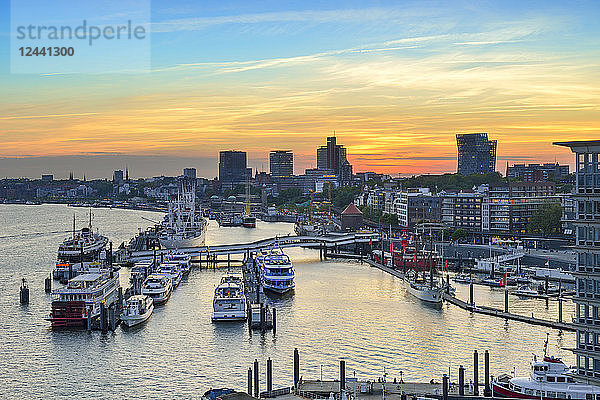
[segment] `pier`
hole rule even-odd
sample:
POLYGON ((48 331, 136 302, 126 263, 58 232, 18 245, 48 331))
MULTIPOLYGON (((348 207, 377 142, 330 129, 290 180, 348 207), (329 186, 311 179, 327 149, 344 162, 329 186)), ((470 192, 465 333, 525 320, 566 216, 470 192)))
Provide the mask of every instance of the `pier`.
MULTIPOLYGON (((324 249, 333 249, 343 245, 366 244, 378 241, 380 236, 376 233, 346 233, 344 234, 332 234, 324 236, 299 236, 293 235, 269 238, 253 242, 228 245, 205 246, 181 248, 177 249, 178 252, 189 254, 193 257, 206 257, 222 255, 241 254, 248 254, 253 251, 257 251, 263 248, 269 247, 276 243, 282 248, 295 247, 317 248, 324 249)), ((140 261, 152 259, 155 254, 159 255, 169 253, 173 249, 160 249, 155 252, 151 250, 127 252, 124 250, 119 256, 119 260, 126 263, 134 263, 140 261)))
MULTIPOLYGON (((522 322, 534 325, 538 325, 560 330, 569 331, 576 331, 576 327, 572 324, 559 321, 552 321, 508 312, 508 293, 506 290, 505 295, 505 311, 490 307, 476 305, 474 301, 466 302, 455 297, 445 292, 443 294, 444 300, 467 311, 480 314, 492 316, 500 318, 522 322)), ((403 280, 403 275, 400 271, 387 267, 367 258, 365 261, 372 266, 397 277, 403 280)))

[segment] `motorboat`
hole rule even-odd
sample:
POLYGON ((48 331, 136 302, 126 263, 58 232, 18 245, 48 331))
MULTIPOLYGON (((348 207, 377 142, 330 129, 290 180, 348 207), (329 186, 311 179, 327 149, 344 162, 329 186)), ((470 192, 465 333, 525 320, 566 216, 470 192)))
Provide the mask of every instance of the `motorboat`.
POLYGON ((496 278, 490 277, 485 278, 480 281, 481 284, 484 285, 492 287, 505 287, 507 282, 507 275, 505 272, 504 277, 500 278, 496 278))
POLYGON ((470 274, 464 273, 460 273, 455 275, 452 279, 454 282, 459 283, 474 283, 475 281, 474 277, 470 274))
POLYGON ((179 262, 175 261, 167 261, 169 262, 164 262, 159 265, 154 273, 158 275, 163 275, 168 277, 171 281, 173 289, 177 288, 180 283, 182 279, 183 274, 179 262))
POLYGON ((516 295, 520 297, 539 297, 539 293, 528 285, 520 285, 514 293, 516 295))
POLYGON ((152 298, 155 305, 163 304, 168 300, 172 292, 173 288, 171 280, 169 276, 161 274, 152 274, 147 277, 142 286, 142 290, 141 291, 142 295, 146 295, 152 298))
POLYGON ((212 321, 226 321, 245 320, 247 317, 247 303, 241 279, 240 280, 226 276, 222 278, 220 283, 215 290, 213 301, 213 308, 212 321))
POLYGON ((123 308, 123 311, 120 317, 122 322, 129 327, 131 327, 142 323, 148 320, 153 313, 154 307, 153 299, 146 295, 135 295, 127 299, 123 308))
POLYGON ((183 275, 189 274, 191 267, 191 256, 188 254, 179 251, 175 251, 167 255, 167 260, 170 261, 177 262, 179 265, 183 275))

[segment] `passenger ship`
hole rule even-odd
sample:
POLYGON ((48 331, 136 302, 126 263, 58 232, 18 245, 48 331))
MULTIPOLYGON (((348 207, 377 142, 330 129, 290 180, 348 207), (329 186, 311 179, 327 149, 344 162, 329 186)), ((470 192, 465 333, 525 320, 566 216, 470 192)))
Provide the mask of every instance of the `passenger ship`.
POLYGON ((270 250, 261 252, 256 259, 260 272, 261 283, 264 289, 280 295, 288 292, 294 289, 295 285, 294 281, 295 275, 294 269, 289 258, 276 243, 270 250))
POLYGON ((65 282, 83 272, 88 264, 93 261, 104 260, 106 257, 106 247, 109 241, 107 237, 93 232, 92 225, 92 216, 90 210, 90 218, 88 227, 84 227, 77 233, 75 229, 75 216, 73 219, 73 229, 72 236, 64 240, 59 246, 57 260, 53 274, 53 278, 57 280, 61 280, 65 282))
POLYGON ((175 248, 199 246, 204 244, 207 225, 207 221, 202 214, 201 210, 196 210, 195 197, 195 182, 185 179, 180 182, 177 195, 169 201, 168 208, 168 212, 162 225, 162 232, 158 240, 163 248, 175 248))
POLYGON ((71 279, 65 287, 53 291, 52 311, 48 320, 51 321, 53 328, 67 327, 83 327, 87 326, 87 319, 97 317, 100 313, 100 305, 103 303, 108 306, 116 302, 118 297, 119 279, 119 272, 113 269, 90 268, 88 272, 79 275, 71 279))
POLYGON ((218 321, 246 320, 247 316, 247 303, 241 278, 237 276, 224 276, 215 290, 213 302, 213 308, 212 321, 218 321))
MULTIPOLYGON (((560 358, 551 357, 546 355, 546 351, 544 351, 544 356, 542 361, 538 361, 535 355, 531 366, 530 376, 526 377, 511 377, 505 374, 492 382, 493 395, 497 396, 524 399, 555 400, 561 399, 584 400, 600 400, 600 387, 577 382, 572 376, 572 372, 564 363, 560 358)), ((547 347, 547 340, 545 347, 547 347)))

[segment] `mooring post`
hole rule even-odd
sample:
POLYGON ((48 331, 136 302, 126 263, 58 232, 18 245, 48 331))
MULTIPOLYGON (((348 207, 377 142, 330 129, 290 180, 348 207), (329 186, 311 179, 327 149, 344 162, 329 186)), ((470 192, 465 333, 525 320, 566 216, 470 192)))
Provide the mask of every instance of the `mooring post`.
POLYGON ((465 370, 463 366, 461 364, 459 367, 459 386, 458 391, 459 396, 464 396, 464 376, 465 370))
POLYGON ((558 319, 562 324, 562 299, 559 294, 558 303, 558 319))
POLYGON ((474 286, 472 282, 470 283, 469 292, 469 303, 472 307, 474 305, 473 286, 474 286))
POLYGON ((267 366, 267 374, 266 378, 267 384, 267 391, 268 395, 266 396, 270 397, 271 396, 272 388, 272 360, 268 357, 266 368, 267 366))
POLYGON ((479 378, 478 373, 478 353, 476 349, 474 352, 474 369, 473 373, 474 379, 474 390, 473 395, 478 396, 479 396, 478 379, 479 378))
POLYGON ((504 294, 505 312, 505 313, 509 313, 509 297, 508 288, 505 288, 504 294))
POLYGON ((277 326, 277 319, 276 314, 277 316, 276 309, 274 308, 272 308, 272 327, 274 336, 276 334, 277 326))
POLYGON ((485 384, 484 389, 484 396, 487 397, 491 396, 490 379, 490 373, 489 362, 490 362, 489 358, 489 354, 488 350, 485 350, 484 357, 484 373, 485 375, 484 380, 485 384))
POLYGON ((293 360, 293 374, 294 388, 298 390, 299 378, 300 375, 299 370, 300 370, 299 363, 299 353, 297 348, 294 349, 293 360))
POLYGON ((442 395, 443 400, 448 400, 448 377, 445 373, 443 376, 442 382, 443 396, 442 395))
POLYGON ((251 396, 252 396, 252 378, 253 380, 252 372, 252 368, 249 368, 248 371, 248 395, 251 396))
POLYGON ((345 384, 346 380, 345 375, 346 369, 345 360, 340 360, 340 395, 345 389, 345 384))
POLYGON ((52 289, 52 277, 51 274, 49 278, 45 278, 45 293, 50 293, 52 289))
POLYGON ((255 359, 254 364, 254 397, 259 398, 259 393, 260 395, 259 388, 259 368, 258 361, 259 360, 255 359))
POLYGON ((256 303, 260 303, 260 279, 255 273, 256 285, 256 303))
POLYGON ((111 240, 109 243, 109 264, 112 268, 113 262, 113 244, 111 240))
POLYGON ((266 311, 265 307, 263 303, 260 303, 260 328, 263 333, 266 331, 266 311))
POLYGON ((106 332, 107 331, 106 322, 106 311, 104 303, 101 303, 100 306, 100 328, 102 332, 106 332))
POLYGON ((91 308, 90 306, 86 306, 87 318, 87 330, 90 331, 91 331, 92 327, 91 308))
POLYGON ((23 278, 22 281, 22 285, 20 289, 20 303, 23 304, 28 304, 29 302, 29 288, 27 287, 25 278, 23 278))
POLYGON ((549 278, 547 274, 545 277, 545 287, 544 285, 545 294, 548 295, 549 282, 549 278))
POLYGON ((228 253, 227 258, 227 265, 229 269, 231 265, 231 255, 232 254, 228 253))

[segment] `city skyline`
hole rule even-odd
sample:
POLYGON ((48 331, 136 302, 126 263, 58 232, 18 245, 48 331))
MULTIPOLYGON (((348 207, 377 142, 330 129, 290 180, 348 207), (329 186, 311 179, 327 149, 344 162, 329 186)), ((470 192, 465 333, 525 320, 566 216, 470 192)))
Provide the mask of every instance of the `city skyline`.
MULTIPOLYGON (((550 162, 573 163, 567 152, 552 146, 552 141, 592 139, 600 133, 598 109, 597 4, 583 2, 568 6, 558 3, 483 3, 477 6, 464 3, 377 2, 377 6, 351 2, 248 5, 196 4, 180 1, 168 7, 152 4, 152 72, 136 74, 61 74, 27 75, 9 74, 6 61, 0 75, 5 94, 0 106, 3 129, 0 150, 2 175, 13 176, 9 169, 14 157, 50 157, 64 171, 83 169, 88 161, 72 164, 79 157, 111 156, 146 160, 135 169, 146 168, 157 157, 167 165, 196 166, 200 175, 215 176, 217 152, 234 147, 248 152, 249 166, 267 171, 269 151, 273 148, 293 149, 297 171, 314 166, 314 147, 335 130, 348 150, 348 160, 356 170, 408 174, 456 172, 456 133, 486 132, 499 141, 497 170, 503 171, 505 162, 550 162), (188 165, 187 159, 197 159, 200 165, 188 165)), ((7 18, 0 25, 5 41, 10 37, 7 18)), ((0 53, 5 62, 9 53, 0 53)))

